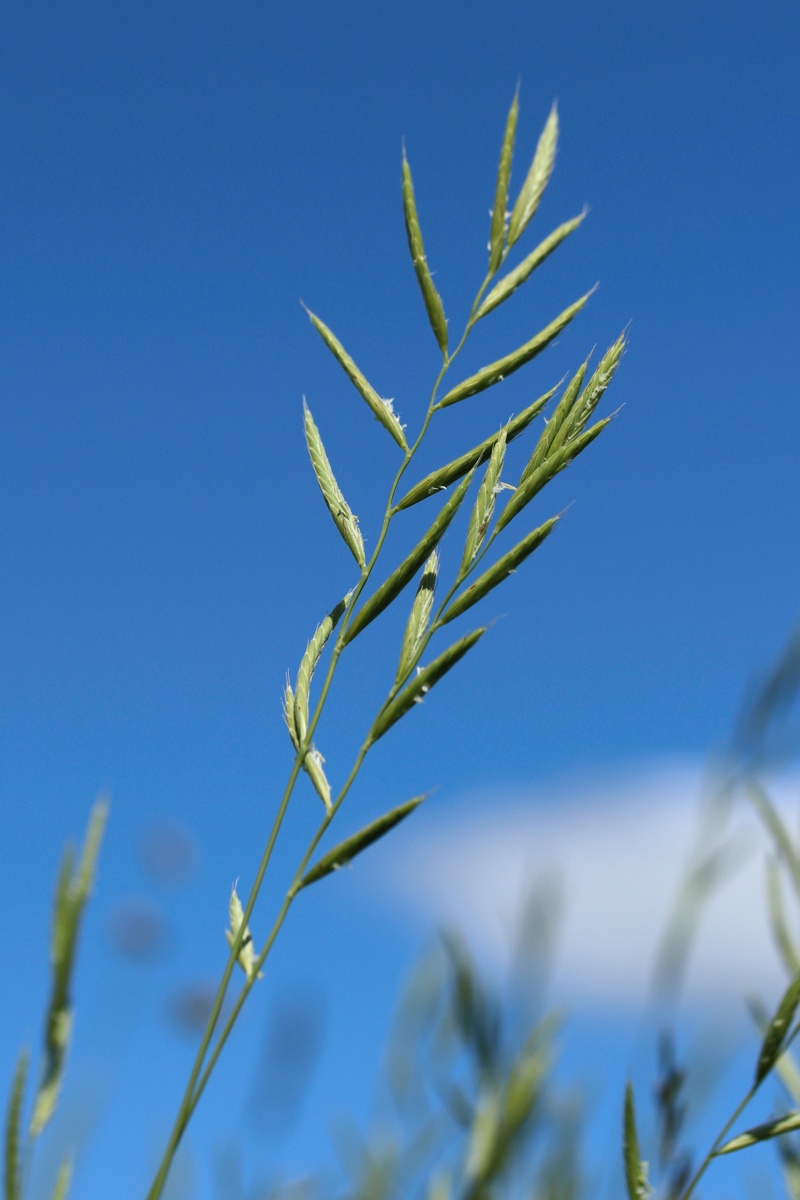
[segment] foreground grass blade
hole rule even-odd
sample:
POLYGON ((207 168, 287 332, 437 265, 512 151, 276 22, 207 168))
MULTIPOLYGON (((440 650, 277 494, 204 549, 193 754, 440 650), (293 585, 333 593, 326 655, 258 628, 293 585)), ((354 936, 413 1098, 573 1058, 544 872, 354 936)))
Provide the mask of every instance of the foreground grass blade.
POLYGON ((727 1142, 715 1152, 716 1156, 723 1155, 747 1148, 759 1142, 775 1138, 787 1133, 800 1129, 800 1111, 793 1111, 780 1118, 756 1126, 727 1142))
POLYGON ((410 253, 430 324, 443 355, 447 356, 448 344, 448 329, 442 301, 435 287, 427 262, 416 206, 411 170, 404 149, 402 171, 402 196, 407 237, 410 253))
POLYGON ((22 1158, 21 1135, 22 1111, 28 1066, 28 1055, 24 1050, 19 1056, 13 1080, 6 1119, 4 1146, 4 1200, 21 1200, 22 1192, 22 1158))
POLYGON ((501 262, 506 239, 508 193, 519 106, 517 90, 514 97, 506 122, 499 163, 492 214, 490 237, 489 272, 494 275, 501 262))
POLYGON ((451 603, 439 619, 442 625, 461 615, 478 602, 501 583, 520 566, 523 561, 539 547, 557 525, 559 518, 555 516, 533 531, 481 575, 459 596, 451 603))
POLYGON ((394 412, 391 401, 381 397, 368 381, 333 333, 314 313, 306 309, 311 322, 346 373, 379 422, 384 426, 403 450, 409 449, 398 417, 394 412))
POLYGON ((745 791, 766 828, 772 837, 779 855, 783 858, 789 873, 796 896, 800 899, 800 860, 791 838, 778 812, 775 808, 765 790, 750 779, 745 786, 745 791))
MULTIPOLYGON (((460 457, 449 464, 432 472, 411 488, 396 506, 396 511, 407 508, 439 492, 488 459, 496 442, 503 432, 502 428, 460 457)), ((510 442, 520 435, 542 411, 558 388, 552 388, 515 417, 505 426, 506 442, 510 442)))
POLYGON ((794 943, 789 927, 783 899, 780 870, 776 861, 770 857, 766 863, 766 876, 768 912, 773 938, 789 974, 793 976, 800 972, 800 952, 794 943))
POLYGON ((508 241, 509 247, 513 246, 522 234, 538 208, 540 201, 553 169, 558 137, 558 119, 557 108, 554 103, 538 142, 532 163, 527 176, 511 214, 508 233, 508 241))
POLYGON ((486 390, 518 370, 535 357, 565 328, 585 305, 592 293, 591 290, 567 308, 544 329, 518 349, 484 368, 448 392, 434 407, 439 410, 486 390))
POLYGON ((357 614, 352 623, 344 632, 343 641, 346 645, 384 610, 405 587, 438 544, 455 515, 468 489, 471 479, 471 474, 463 480, 444 506, 431 527, 417 546, 377 590, 357 614))
POLYGON ((346 839, 323 857, 304 875, 297 887, 298 891, 346 865, 369 846, 381 838, 413 812, 425 800, 425 796, 421 795, 403 804, 369 824, 357 833, 346 839))
POLYGON ((754 1085, 758 1086, 770 1071, 781 1053, 790 1031, 790 1027, 800 1002, 800 974, 798 974, 786 990, 768 1027, 764 1037, 756 1068, 754 1085))
POLYGON ((417 674, 411 681, 378 715, 369 734, 369 742, 373 743, 381 737, 417 703, 420 703, 435 684, 476 644, 486 631, 486 626, 476 630, 452 645, 417 674))
POLYGON ((636 1122, 633 1089, 629 1081, 626 1086, 624 1108, 624 1129, 623 1154, 626 1188, 629 1200, 645 1200, 650 1190, 647 1181, 647 1166, 641 1159, 636 1122))
POLYGON ((72 1018, 70 999, 71 980, 81 919, 91 891, 103 831, 107 817, 108 805, 100 800, 93 809, 77 873, 73 875, 73 855, 69 847, 64 855, 57 888, 51 949, 52 983, 51 999, 46 1019, 45 1046, 46 1060, 44 1074, 35 1100, 30 1128, 33 1135, 38 1137, 54 1112, 63 1078, 71 1032, 72 1018))
POLYGON ((476 320, 480 319, 495 309, 525 282, 531 275, 585 219, 586 209, 580 215, 564 223, 555 230, 532 251, 519 265, 498 281, 482 302, 476 314, 476 320))
POLYGON ((304 398, 304 429, 308 450, 315 476, 326 504, 340 533, 361 570, 365 565, 365 555, 363 539, 357 520, 346 501, 336 481, 320 436, 307 403, 304 398))

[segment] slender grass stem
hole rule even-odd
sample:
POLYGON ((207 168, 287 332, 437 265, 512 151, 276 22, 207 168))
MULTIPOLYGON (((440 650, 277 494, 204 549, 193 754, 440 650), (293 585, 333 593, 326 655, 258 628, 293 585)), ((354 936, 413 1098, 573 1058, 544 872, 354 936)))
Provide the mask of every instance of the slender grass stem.
POLYGON ((758 1085, 750 1088, 743 1099, 722 1128, 697 1170, 680 1200, 689 1200, 711 1163, 717 1151, 724 1141, 728 1133, 753 1098, 758 1089, 758 1085))
POLYGON ((437 393, 448 369, 462 348, 474 324, 478 306, 489 281, 487 276, 477 294, 461 339, 452 353, 445 355, 433 386, 424 420, 413 445, 408 449, 391 485, 379 534, 372 554, 350 598, 329 662, 317 702, 306 733, 297 752, 255 879, 243 911, 243 918, 233 939, 226 964, 163 1157, 146 1200, 159 1200, 178 1145, 243 1005, 285 919, 296 891, 296 886, 311 856, 353 783, 371 743, 366 741, 337 800, 326 815, 305 854, 282 904, 272 930, 252 976, 245 984, 212 1052, 208 1063, 203 1070, 248 923, 258 898, 297 779, 324 707, 344 645, 345 634, 352 620, 358 600, 370 578, 395 515, 394 497, 401 480, 421 444, 433 416, 437 393))

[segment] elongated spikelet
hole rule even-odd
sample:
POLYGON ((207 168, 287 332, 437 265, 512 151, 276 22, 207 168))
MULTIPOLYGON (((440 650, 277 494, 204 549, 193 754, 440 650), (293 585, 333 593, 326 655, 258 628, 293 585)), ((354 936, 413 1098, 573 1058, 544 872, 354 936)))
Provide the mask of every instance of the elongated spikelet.
POLYGON ((538 208, 540 201, 553 169, 558 137, 558 117, 556 105, 554 104, 538 142, 532 163, 527 176, 511 214, 508 233, 508 244, 512 247, 522 234, 538 208))
POLYGON ((430 324, 443 355, 447 355, 448 343, 448 334, 447 323, 442 302, 434 284, 427 262, 417 211, 411 172, 404 149, 402 171, 402 188, 404 215, 409 249, 430 324))
POLYGON ((319 433, 307 404, 304 398, 304 426, 307 445, 314 473, 326 504, 339 531, 361 569, 365 566, 365 553, 363 540, 357 520, 346 501, 336 481, 319 433))
POLYGON ((399 662, 395 679, 396 684, 403 683, 415 665, 423 645, 431 614, 437 577, 439 568, 439 550, 434 549, 426 562, 409 616, 404 634, 399 662))
POLYGON ((397 415, 394 411, 392 401, 381 397, 367 379, 330 329, 311 310, 305 309, 312 323, 359 393, 369 406, 376 418, 387 430, 402 449, 408 449, 402 426, 397 415))
POLYGON ((506 240, 507 224, 506 210, 519 106, 518 89, 507 117, 499 162, 492 215, 489 252, 489 270, 491 274, 497 271, 501 261, 506 240))

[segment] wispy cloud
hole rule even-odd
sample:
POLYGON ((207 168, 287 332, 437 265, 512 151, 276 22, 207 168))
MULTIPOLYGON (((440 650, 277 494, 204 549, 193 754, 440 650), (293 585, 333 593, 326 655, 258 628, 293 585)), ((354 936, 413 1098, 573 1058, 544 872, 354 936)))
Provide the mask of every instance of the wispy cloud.
MULTIPOLYGON (((447 819, 430 810, 381 861, 373 881, 404 915, 459 927, 482 958, 500 965, 505 960, 524 901, 544 875, 556 876, 562 886, 563 908, 556 969, 557 989, 571 1000, 627 1008, 641 1003, 648 994, 655 958, 697 839, 704 770, 695 763, 672 760, 606 774, 603 779, 584 777, 524 791, 468 797, 463 806, 449 805, 447 819)), ((704 907, 689 962, 686 997, 696 1003, 715 1003, 758 993, 772 998, 783 982, 766 915, 764 868, 767 839, 743 800, 735 806, 726 830, 736 833, 737 867, 724 873, 704 907)), ((796 777, 776 783, 772 794, 793 831, 797 826, 800 782, 796 777)))

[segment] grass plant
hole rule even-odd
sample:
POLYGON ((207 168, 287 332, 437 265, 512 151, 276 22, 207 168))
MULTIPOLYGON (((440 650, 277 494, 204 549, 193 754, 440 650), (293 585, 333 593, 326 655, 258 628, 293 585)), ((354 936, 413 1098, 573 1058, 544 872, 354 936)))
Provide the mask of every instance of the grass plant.
MULTIPOLYGON (((345 803, 372 748, 427 697, 488 632, 485 623, 451 634, 447 627, 483 602, 549 538, 560 516, 529 521, 531 501, 602 433, 613 416, 594 417, 626 349, 625 332, 608 348, 592 371, 585 359, 565 384, 552 386, 504 424, 487 431, 476 403, 476 440, 420 479, 413 470, 429 428, 444 410, 482 395, 537 358, 584 308, 592 292, 588 289, 518 347, 509 349, 498 329, 498 357, 464 379, 457 376, 458 357, 478 322, 496 313, 583 222, 584 212, 563 222, 528 251, 516 250, 527 234, 555 165, 559 118, 552 108, 516 198, 510 200, 518 111, 516 95, 505 123, 494 193, 486 269, 461 333, 452 336, 444 303, 428 264, 410 164, 402 152, 402 202, 411 263, 439 357, 426 406, 401 417, 370 383, 327 322, 309 310, 310 323, 388 438, 398 458, 381 511, 369 521, 377 531, 370 554, 347 496, 346 468, 337 476, 310 406, 304 401, 304 427, 311 468, 339 538, 354 561, 353 585, 321 619, 284 690, 284 713, 292 759, 258 869, 244 899, 234 890, 229 902, 229 951, 209 1017, 147 1200, 162 1198, 174 1157, 247 999, 266 971, 268 956, 299 894, 351 861, 418 809, 425 797, 412 797, 324 851, 321 845, 345 803), (386 668, 386 694, 366 727, 350 768, 334 776, 322 755, 326 702, 347 650, 370 624, 398 605, 408 613, 403 636, 386 668), (321 801, 318 826, 287 881, 275 913, 256 908, 282 826, 302 774, 321 801), (431 509, 427 531, 401 562, 387 560, 385 547, 390 529, 419 503, 431 509), (532 441, 523 471, 509 473, 508 446, 522 436, 532 441), (238 967, 242 974, 237 996, 222 1012, 238 967), (552 411, 536 437, 532 425, 553 400, 552 411)), ((499 1025, 461 946, 449 943, 452 990, 450 1019, 474 1068, 475 1096, 462 1102, 455 1087, 449 1097, 467 1125, 466 1149, 460 1174, 432 1176, 428 1190, 432 1200, 488 1198, 530 1131, 543 1096, 552 1037, 551 1022, 539 1023, 509 1060, 500 1049, 499 1025)), ((106 810, 96 807, 77 871, 68 852, 57 884, 51 957, 53 981, 41 1078, 27 1117, 28 1057, 22 1054, 12 1083, 5 1133, 5 1199, 25 1200, 34 1148, 54 1111, 65 1068, 71 1030, 71 986, 79 925, 89 896, 106 810)), ((773 1070, 784 1071, 800 998, 796 968, 800 955, 785 931, 778 884, 773 882, 775 925, 794 975, 774 1015, 765 1023, 752 1087, 679 1197, 688 1200, 714 1157, 800 1126, 800 1113, 794 1111, 769 1125, 727 1138, 738 1114, 773 1070)), ((630 1200, 648 1195, 647 1170, 640 1151, 633 1091, 629 1086, 624 1103, 623 1139, 626 1187, 630 1200)), ((555 1143, 535 1195, 555 1199, 574 1195, 567 1141, 555 1143)), ((756 802, 774 833, 776 853, 773 875, 785 870, 800 901, 800 861, 763 796, 756 802)), ((67 1197, 71 1165, 65 1161, 52 1194, 55 1200, 67 1197)))

